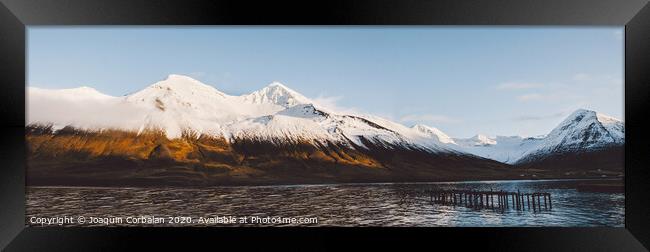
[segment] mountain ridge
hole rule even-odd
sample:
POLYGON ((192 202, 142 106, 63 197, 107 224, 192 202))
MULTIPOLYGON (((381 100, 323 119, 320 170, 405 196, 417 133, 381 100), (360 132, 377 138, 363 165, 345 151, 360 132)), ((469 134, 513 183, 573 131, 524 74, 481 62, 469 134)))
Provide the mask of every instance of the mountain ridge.
MULTIPOLYGON (((118 97, 105 95, 91 88, 56 90, 29 88, 27 130, 30 158, 46 178, 64 169, 66 174, 72 169, 68 163, 83 163, 104 167, 103 160, 117 160, 127 167, 152 167, 166 174, 160 162, 196 177, 209 177, 220 183, 228 181, 245 170, 248 177, 263 178, 264 183, 295 182, 281 167, 292 167, 294 175, 316 181, 396 181, 400 178, 410 181, 431 180, 519 178, 529 176, 558 176, 564 173, 548 168, 549 164, 567 170, 580 169, 583 175, 600 173, 585 173, 591 166, 598 167, 598 163, 584 162, 584 167, 564 165, 595 155, 582 153, 603 153, 601 161, 608 164, 606 174, 618 174, 619 163, 615 154, 624 143, 624 125, 622 121, 593 111, 581 109, 571 114, 547 135, 535 138, 508 136, 489 137, 480 134, 468 139, 452 138, 435 127, 419 124, 410 127, 373 115, 342 113, 320 105, 278 82, 273 82, 259 90, 243 95, 229 95, 190 77, 171 74, 165 79, 131 94, 118 97), (229 176, 215 178, 211 174, 213 167, 219 167, 229 176), (349 177, 333 178, 342 174, 349 177)), ((180 178, 186 184, 188 177, 180 178)), ((111 177, 123 176, 115 173, 111 177)))
POLYGON ((228 139, 245 135, 254 135, 264 138, 260 132, 264 131, 271 137, 307 138, 316 141, 327 141, 344 142, 349 139, 362 146, 358 138, 363 136, 369 139, 404 144, 420 144, 434 151, 448 151, 436 135, 420 134, 418 130, 372 116, 340 113, 321 106, 295 91, 278 82, 274 82, 259 90, 239 96, 227 95, 210 86, 186 76, 170 75, 167 79, 155 83, 137 92, 121 97, 111 97, 100 102, 92 100, 81 108, 73 106, 69 96, 59 96, 56 91, 51 91, 50 98, 46 92, 33 92, 29 89, 30 100, 28 118, 28 124, 53 124, 56 130, 69 125, 81 129, 109 128, 140 132, 147 129, 163 129, 170 138, 180 137, 183 131, 195 131, 199 134, 222 136, 228 139), (88 120, 88 114, 102 114, 111 104, 117 106, 132 107, 128 113, 131 118, 122 124, 115 124, 107 120, 88 120), (294 114, 307 105, 311 108, 312 115, 303 114, 294 114), (51 116, 63 114, 71 118, 61 119, 51 116), (47 100, 49 104, 38 104, 42 99, 47 100), (100 107, 99 111, 92 113, 93 107, 100 107), (82 113, 75 112, 80 109, 82 113))

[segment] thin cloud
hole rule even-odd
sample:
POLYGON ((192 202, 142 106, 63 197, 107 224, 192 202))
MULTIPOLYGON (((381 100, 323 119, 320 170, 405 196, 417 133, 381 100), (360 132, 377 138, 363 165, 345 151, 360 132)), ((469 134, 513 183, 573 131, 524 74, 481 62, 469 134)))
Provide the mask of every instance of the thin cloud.
POLYGON ((517 96, 516 99, 521 102, 537 101, 544 100, 548 98, 546 95, 544 95, 537 93, 531 93, 533 94, 528 94, 517 96))
POLYGON ((590 96, 596 95, 596 93, 611 92, 614 94, 620 92, 623 85, 623 78, 610 74, 599 74, 580 72, 570 76, 563 82, 552 82, 546 83, 543 89, 532 91, 514 96, 514 100, 521 102, 550 102, 554 103, 561 102, 573 102, 586 99, 590 96))
POLYGON ((460 122, 460 120, 443 115, 425 114, 409 114, 411 115, 406 115, 400 118, 401 123, 402 122, 423 122, 436 124, 437 123, 456 123, 460 122))
POLYGON ((560 112, 556 113, 547 115, 527 115, 519 116, 512 118, 516 121, 536 121, 548 119, 557 118, 566 115, 566 112, 560 112))
POLYGON ((340 113, 347 113, 354 114, 359 113, 359 110, 355 108, 350 108, 341 106, 337 103, 342 99, 343 99, 343 96, 326 96, 322 94, 321 93, 318 97, 311 99, 314 104, 340 113))
POLYGON ((321 94, 317 97, 311 100, 313 101, 319 105, 326 107, 335 107, 337 106, 337 102, 343 98, 343 96, 325 96, 321 94))
POLYGON ((541 83, 525 82, 506 82, 500 84, 496 86, 496 89, 502 90, 523 89, 527 89, 540 88, 544 86, 545 85, 541 83))
POLYGON ((570 101, 574 101, 584 99, 584 96, 581 94, 576 94, 569 91, 557 91, 553 93, 532 93, 521 95, 516 97, 516 100, 520 102, 551 102, 570 101))

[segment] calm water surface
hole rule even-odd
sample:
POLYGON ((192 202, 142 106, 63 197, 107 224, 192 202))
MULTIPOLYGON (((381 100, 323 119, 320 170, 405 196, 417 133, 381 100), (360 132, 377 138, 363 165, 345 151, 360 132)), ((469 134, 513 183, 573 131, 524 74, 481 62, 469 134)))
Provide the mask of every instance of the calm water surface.
MULTIPOLYGON (((307 185, 285 186, 228 187, 200 188, 101 188, 79 187, 27 187, 27 225, 40 226, 29 222, 35 217, 44 218, 65 216, 75 218, 79 216, 105 218, 135 216, 156 216, 165 218, 179 216, 192 218, 229 216, 242 217, 288 217, 303 218, 316 217, 319 223, 307 225, 325 226, 613 226, 622 227, 624 223, 624 193, 603 193, 581 192, 576 191, 577 181, 484 181, 480 182, 446 183, 307 185), (403 204, 399 192, 424 190, 422 189, 499 190, 529 192, 549 192, 552 196, 553 210, 539 212, 510 210, 500 212, 489 209, 476 210, 460 206, 448 206, 433 204, 425 200, 417 201, 410 204, 403 204)), ((227 226, 252 224, 166 224, 161 225, 227 226)), ((110 226, 142 226, 142 224, 114 223, 110 226)), ((104 226, 105 224, 86 224, 82 226, 104 226)), ((83 225, 77 222, 65 226, 83 225)), ((279 225, 306 225, 302 224, 274 224, 279 225)))

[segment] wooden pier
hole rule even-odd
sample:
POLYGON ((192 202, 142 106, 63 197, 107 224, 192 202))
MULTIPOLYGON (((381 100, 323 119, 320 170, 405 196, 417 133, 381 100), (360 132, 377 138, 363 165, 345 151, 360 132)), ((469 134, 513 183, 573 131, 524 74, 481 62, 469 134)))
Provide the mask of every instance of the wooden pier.
POLYGON ((537 192, 522 193, 519 191, 515 192, 499 191, 453 190, 428 190, 406 193, 402 192, 402 200, 406 201, 409 199, 422 199, 427 200, 432 204, 437 204, 455 206, 462 206, 475 209, 491 209, 504 211, 509 209, 521 211, 530 210, 535 212, 552 209, 551 193, 537 192))

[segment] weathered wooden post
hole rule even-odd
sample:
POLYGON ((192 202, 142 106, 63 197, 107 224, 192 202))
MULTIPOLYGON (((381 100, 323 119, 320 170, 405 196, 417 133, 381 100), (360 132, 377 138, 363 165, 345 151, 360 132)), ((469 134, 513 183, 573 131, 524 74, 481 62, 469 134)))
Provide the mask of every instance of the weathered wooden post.
POLYGON ((468 199, 470 207, 473 207, 474 205, 473 197, 473 193, 474 192, 470 191, 468 197, 468 199))
POLYGON ((485 194, 486 201, 485 208, 490 208, 490 195, 487 191, 485 194))
POLYGON ((552 203, 551 198, 551 194, 550 193, 548 194, 549 200, 549 209, 552 210, 552 204, 551 201, 552 203))
POLYGON ((490 208, 493 209, 494 209, 494 201, 492 192, 490 192, 490 208))
POLYGON ((459 193, 459 205, 461 205, 462 207, 463 203, 463 193, 461 190, 459 193))
POLYGON ((454 199, 455 193, 454 191, 450 191, 449 193, 450 197, 450 203, 454 204, 453 203, 455 202, 455 197, 454 199))
POLYGON ((487 207, 489 204, 489 200, 487 196, 488 195, 487 192, 481 192, 481 198, 483 199, 482 206, 480 207, 484 208, 488 208, 487 207))
POLYGON ((467 202, 467 191, 465 191, 464 193, 463 191, 463 196, 465 199, 465 206, 468 206, 469 204, 469 202, 467 202))
POLYGON ((456 193, 455 192, 451 192, 451 194, 454 200, 453 199, 454 203, 454 207, 456 204, 456 193))
POLYGON ((485 193, 483 193, 484 198, 485 196, 485 205, 483 205, 484 208, 488 208, 490 205, 490 198, 489 200, 488 195, 486 191, 485 193))
POLYGON ((515 193, 516 204, 517 206, 517 210, 521 210, 519 195, 518 191, 517 193, 515 193))
POLYGON ((512 194, 506 193, 506 197, 508 200, 512 200, 512 203, 511 204, 514 210, 514 197, 512 197, 512 194))
POLYGON ((497 197, 498 205, 498 207, 499 209, 503 208, 503 204, 502 199, 500 192, 495 192, 495 196, 497 197))
POLYGON ((499 196, 501 200, 502 204, 502 208, 505 209, 507 208, 507 201, 505 201, 503 194, 503 193, 501 190, 499 193, 499 196))
POLYGON ((535 198, 535 193, 531 194, 531 196, 533 209, 534 213, 536 211, 535 198))
POLYGON ((515 204, 515 209, 518 210, 519 210, 518 196, 516 192, 513 192, 512 197, 513 195, 513 201, 515 204))
POLYGON ((472 192, 472 198, 471 196, 472 206, 474 208, 476 208, 477 205, 476 192, 472 192))

